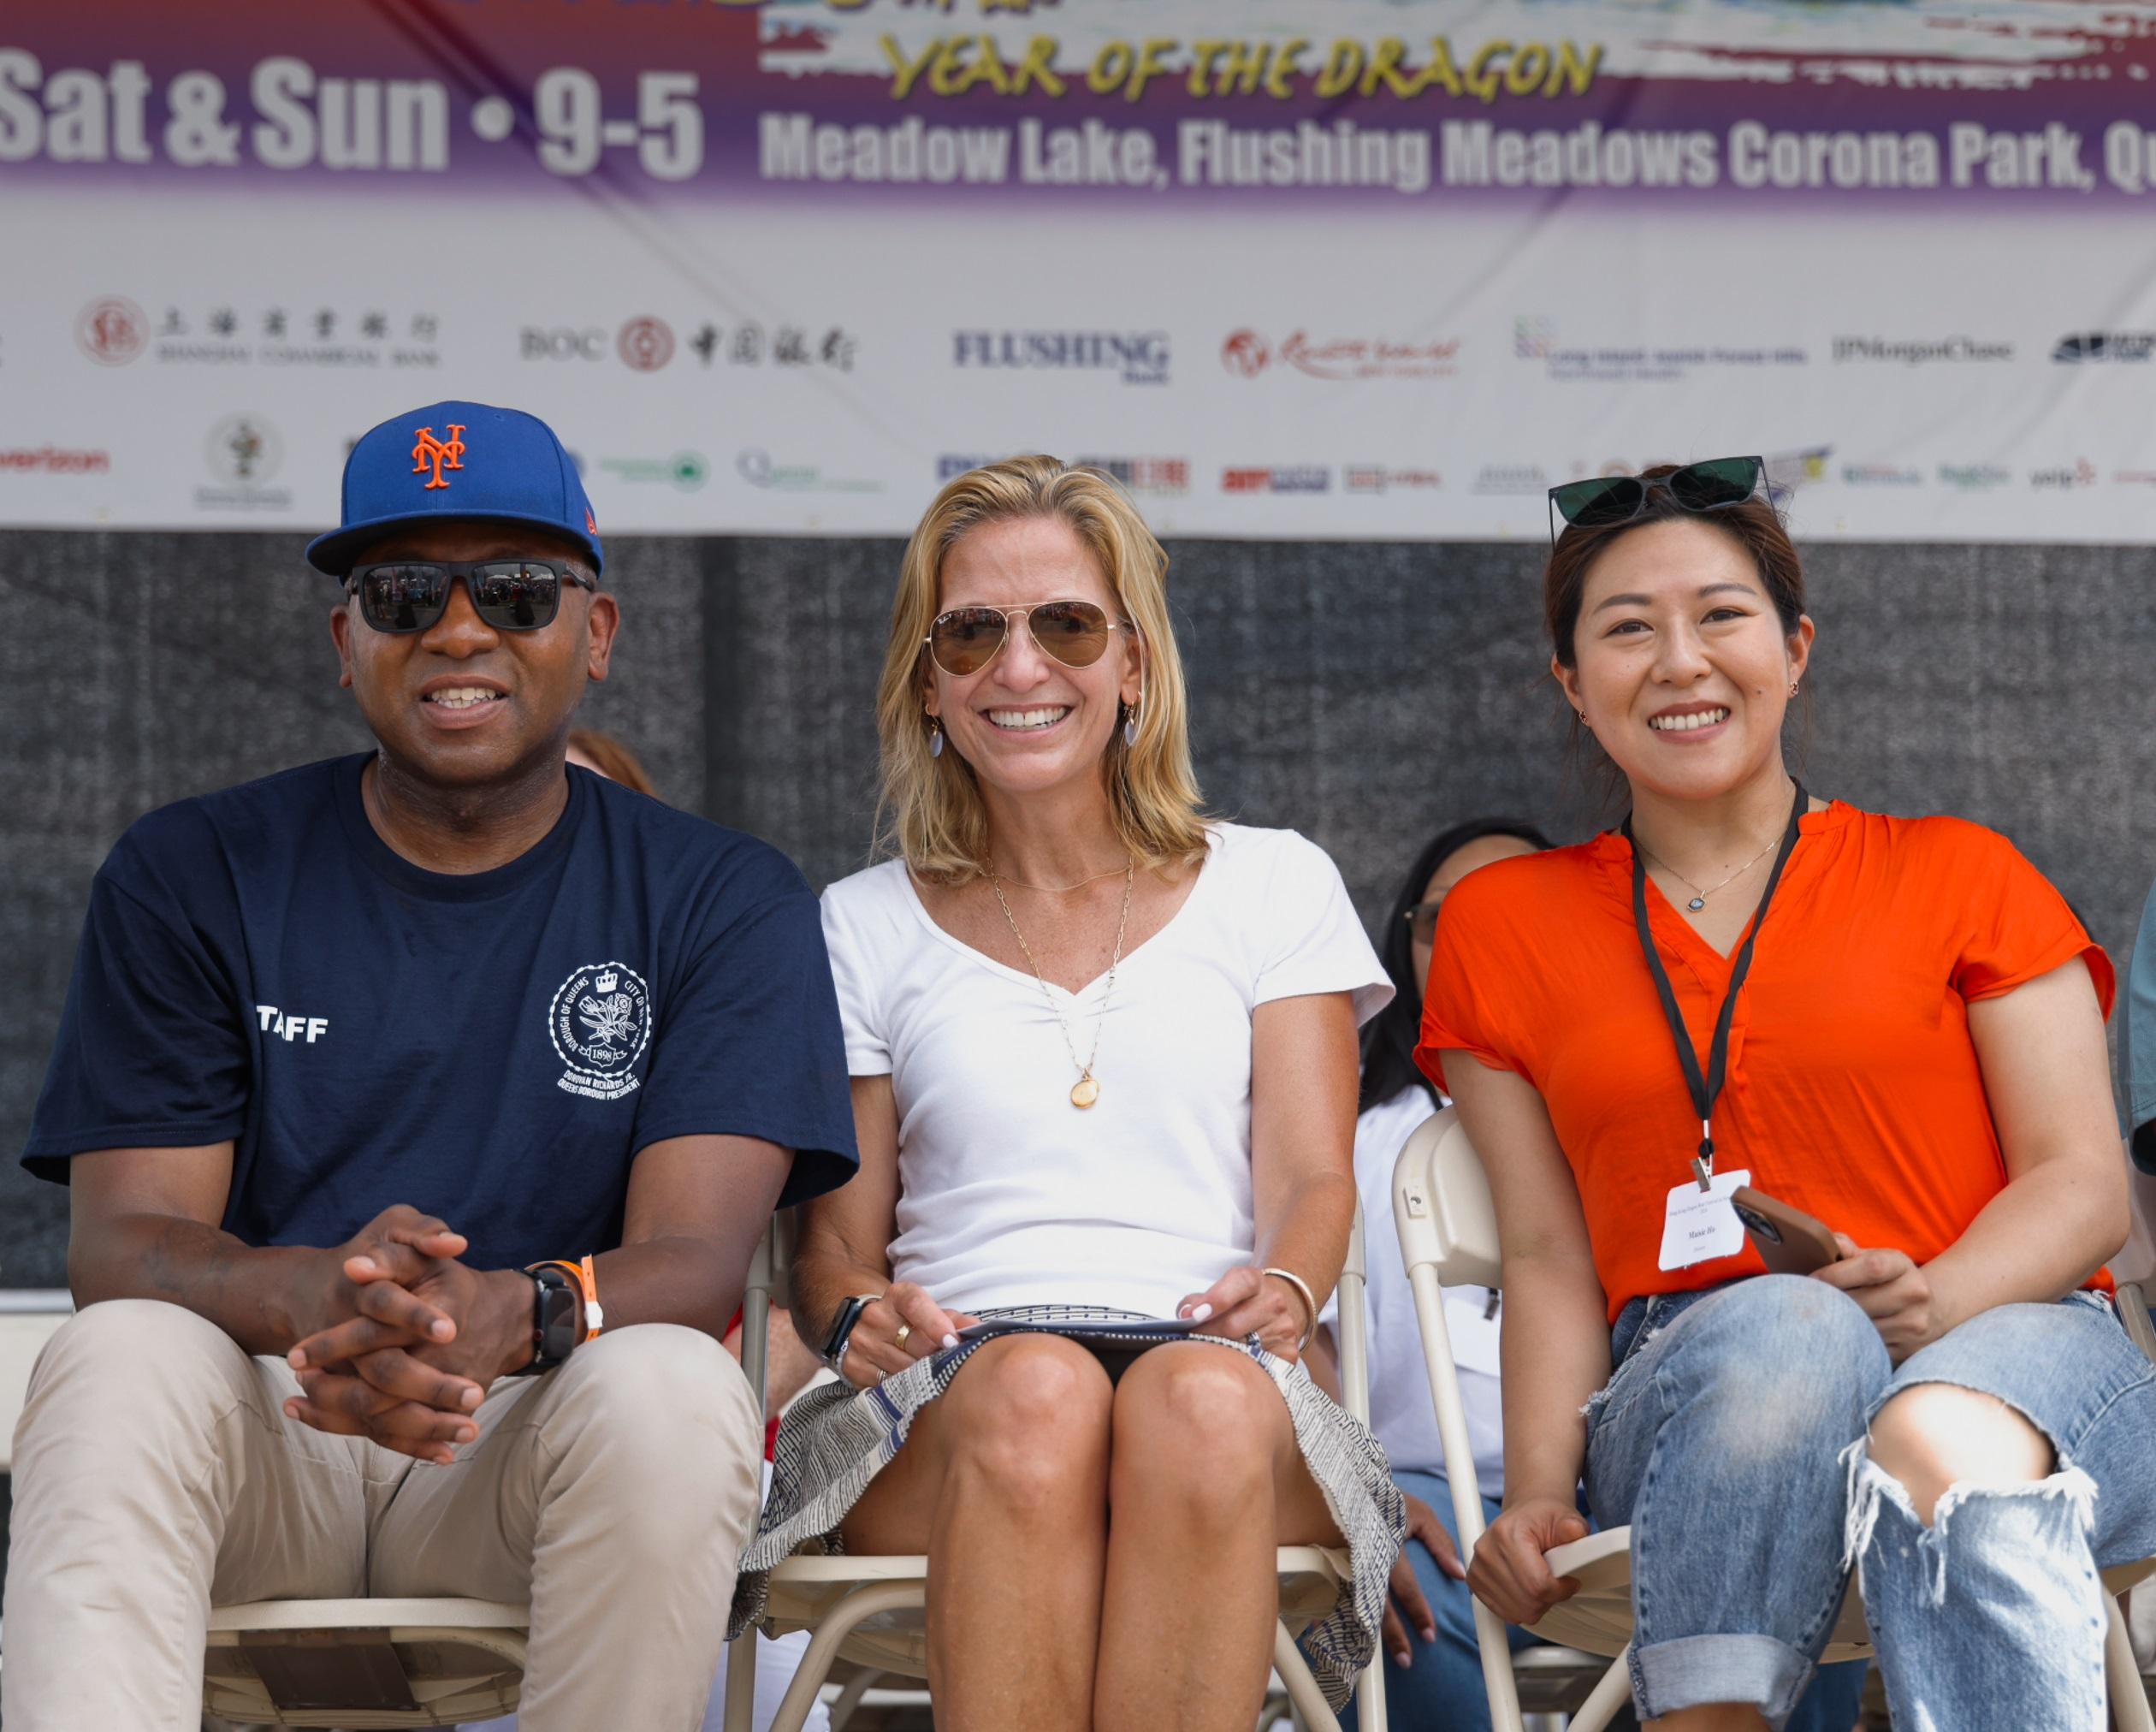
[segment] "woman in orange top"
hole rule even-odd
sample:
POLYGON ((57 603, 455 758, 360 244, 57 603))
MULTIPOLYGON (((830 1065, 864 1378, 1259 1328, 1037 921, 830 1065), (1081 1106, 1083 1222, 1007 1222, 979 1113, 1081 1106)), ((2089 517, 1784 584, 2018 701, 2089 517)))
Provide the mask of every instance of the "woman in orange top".
POLYGON ((2102 1265, 2126 1235, 2124 1177, 2103 1040, 2113 972, 2056 892, 2002 837, 1952 818, 1897 819, 1810 798, 1784 767, 1783 728, 1814 647, 1799 564, 1750 458, 1553 489, 1570 523, 1551 553, 1544 591, 1555 679, 1631 795, 1620 833, 1484 869, 1454 890, 1439 923, 1419 1061, 1452 1096, 1488 1170, 1503 1241, 1507 1504, 1474 1557, 1471 1583, 1504 1619, 1531 1623, 1576 1587, 1550 1575, 1543 1552, 1585 1532, 1574 1500, 1582 1475, 1597 1521, 1634 1528, 1633 1693, 1642 1717, 1665 1729, 1781 1728, 1825 1644, 1851 1566, 1857 1565, 1898 1725, 2086 1732, 2102 1725, 2105 1610, 2094 1569, 2156 1552, 2156 1375, 2118 1323, 2102 1265), (1807 1276, 1766 1273, 1727 1196, 1744 1182, 1833 1228, 1839 1254, 1807 1276))

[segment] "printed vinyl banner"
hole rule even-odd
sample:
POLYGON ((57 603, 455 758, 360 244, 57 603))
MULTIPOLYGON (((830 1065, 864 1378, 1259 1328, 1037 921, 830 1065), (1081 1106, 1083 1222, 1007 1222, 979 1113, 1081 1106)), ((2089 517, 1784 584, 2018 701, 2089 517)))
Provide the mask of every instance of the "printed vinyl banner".
POLYGON ((1549 484, 1661 460, 1761 454, 1804 536, 2142 543, 2156 524, 2156 8, 2144 0, 14 0, 0 15, 0 523, 56 525, 313 527, 335 521, 342 454, 376 420, 449 396, 528 406, 554 421, 579 458, 604 531, 903 533, 943 479, 983 458, 1034 448, 1107 466, 1167 534, 1330 537, 1542 537, 1549 484))

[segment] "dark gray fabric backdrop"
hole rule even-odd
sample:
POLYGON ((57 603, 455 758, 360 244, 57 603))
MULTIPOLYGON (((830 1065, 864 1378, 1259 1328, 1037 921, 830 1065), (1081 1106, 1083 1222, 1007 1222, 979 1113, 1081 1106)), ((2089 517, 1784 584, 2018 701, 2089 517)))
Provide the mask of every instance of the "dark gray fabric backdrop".
MULTIPOLYGON (((0 1286, 62 1284, 66 1195, 15 1166, 62 1001, 90 875, 126 824, 158 804, 364 744, 327 638, 333 585, 305 568, 294 536, 14 532, 0 543, 0 710, 9 749, 0 760, 0 950, 11 970, 0 1001, 0 1286)), ((1562 785, 1561 711, 1543 676, 1532 546, 1206 543, 1176 544, 1171 588, 1192 686, 1198 768, 1215 810, 1247 822, 1299 827, 1333 852, 1366 919, 1374 921, 1414 850, 1440 825, 1495 808, 1543 819, 1568 839, 1593 827, 1562 785)), ((2156 549, 1830 545, 1811 549, 1817 715, 1807 779, 1817 791, 1898 813, 1952 811, 2007 831, 2062 887, 2122 964, 2156 864, 2156 803, 2148 794, 2156 727, 2156 549)), ((871 703, 899 547, 877 540, 619 540, 608 551, 627 620, 614 680, 595 691, 585 717, 632 742, 671 798, 774 840, 820 885, 865 860, 873 798, 871 703)))

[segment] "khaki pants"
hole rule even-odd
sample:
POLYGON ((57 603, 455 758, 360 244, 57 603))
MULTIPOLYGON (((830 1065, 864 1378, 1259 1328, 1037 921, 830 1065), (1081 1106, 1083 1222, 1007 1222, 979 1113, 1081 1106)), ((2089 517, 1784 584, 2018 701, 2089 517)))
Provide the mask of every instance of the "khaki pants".
POLYGON ((715 1340, 681 1326, 647 1324, 603 1335, 548 1375, 498 1381, 477 1415, 481 1435, 447 1468, 418 1463, 364 1439, 324 1434, 282 1415, 297 1383, 282 1361, 250 1357, 217 1327, 175 1305, 128 1299, 92 1305, 59 1331, 39 1358, 16 1437, 0 1711, 9 1732, 197 1732, 207 1616, 210 1606, 287 1598, 458 1596, 530 1604, 530 1661, 520 1708, 524 1732, 587 1732, 601 1727, 689 1732, 699 1728, 719 1655, 738 1558, 761 1503, 761 1430, 746 1379, 715 1340))

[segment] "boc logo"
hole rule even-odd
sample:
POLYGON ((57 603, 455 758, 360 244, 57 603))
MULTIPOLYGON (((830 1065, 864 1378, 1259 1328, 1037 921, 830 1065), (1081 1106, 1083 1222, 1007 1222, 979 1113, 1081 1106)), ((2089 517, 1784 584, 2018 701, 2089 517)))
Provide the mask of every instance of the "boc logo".
POLYGON ((613 1100, 626 1095, 641 1085, 633 1070, 647 1046, 652 1023, 648 988, 641 976, 617 962, 583 966, 572 972, 555 994, 549 1012, 549 1034, 558 1055, 567 1067, 557 1085, 566 1091, 596 1100, 613 1100))

